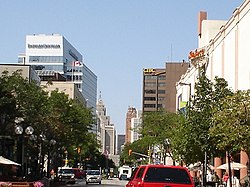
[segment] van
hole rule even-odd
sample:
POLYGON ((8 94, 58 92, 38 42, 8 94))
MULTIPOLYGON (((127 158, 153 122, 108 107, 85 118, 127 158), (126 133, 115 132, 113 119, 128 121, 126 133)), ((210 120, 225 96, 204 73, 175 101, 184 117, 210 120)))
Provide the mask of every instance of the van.
POLYGON ((130 166, 122 165, 124 166, 119 167, 118 172, 118 176, 119 180, 125 180, 130 179, 132 171, 132 168, 130 166))
POLYGON ((190 174, 187 169, 187 168, 179 166, 161 165, 142 165, 137 169, 136 169, 132 176, 130 181, 126 184, 126 187, 164 187, 168 186, 177 187, 195 187, 194 182, 190 174))

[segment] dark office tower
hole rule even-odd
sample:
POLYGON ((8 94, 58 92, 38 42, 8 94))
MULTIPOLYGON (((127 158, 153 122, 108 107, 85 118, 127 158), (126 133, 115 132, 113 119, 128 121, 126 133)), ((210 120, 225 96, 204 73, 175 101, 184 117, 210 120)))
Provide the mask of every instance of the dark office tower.
POLYGON ((125 135, 123 134, 118 134, 117 147, 117 154, 120 155, 122 150, 122 146, 124 145, 125 141, 125 135))
POLYGON ((189 63, 183 62, 167 62, 166 65, 165 69, 163 68, 147 68, 143 69, 143 103, 142 108, 143 112, 157 111, 163 109, 170 112, 175 112, 176 110, 176 82, 178 82, 183 74, 186 72, 189 66, 189 63))

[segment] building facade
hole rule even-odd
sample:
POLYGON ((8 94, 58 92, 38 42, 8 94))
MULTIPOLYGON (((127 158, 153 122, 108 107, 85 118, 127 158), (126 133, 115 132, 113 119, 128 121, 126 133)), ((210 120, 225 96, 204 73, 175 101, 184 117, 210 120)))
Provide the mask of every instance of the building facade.
POLYGON ((120 155, 122 151, 122 148, 125 143, 125 135, 123 134, 118 134, 117 141, 117 154, 120 155))
MULTIPOLYGON (((181 78, 177 84, 177 93, 176 98, 182 97, 182 100, 187 101, 190 95, 195 91, 193 88, 199 73, 197 67, 206 64, 206 74, 209 79, 213 81, 216 76, 223 78, 228 82, 229 87, 235 91, 240 90, 246 90, 250 88, 250 64, 249 62, 250 54, 248 50, 250 46, 250 35, 249 31, 250 27, 249 23, 250 21, 250 0, 245 0, 240 7, 236 8, 231 17, 228 21, 223 21, 207 20, 207 16, 206 12, 200 12, 198 22, 198 48, 190 52, 189 57, 192 66, 188 70, 185 75, 181 78), (187 87, 182 87, 184 86, 181 82, 191 85, 191 94, 187 91, 187 87)), ((235 161, 246 165, 248 159, 245 152, 241 152, 239 156, 235 161)), ((247 175, 247 169, 242 169, 238 171, 240 180, 247 175)), ((224 162, 226 162, 216 157, 213 165, 216 167, 224 162)), ((221 171, 219 169, 217 173, 221 175, 221 171)))
POLYGON ((135 141, 139 140, 140 138, 141 137, 139 131, 140 133, 140 130, 142 122, 142 120, 141 116, 142 118, 141 114, 142 116, 142 111, 137 111, 137 116, 131 119, 131 140, 130 140, 132 144, 135 141))
POLYGON ((11 74, 17 71, 18 71, 22 74, 21 75, 24 79, 28 79, 30 81, 35 81, 37 85, 40 85, 41 81, 40 77, 37 74, 31 67, 30 65, 24 65, 26 66, 15 64, 0 64, 0 75, 2 75, 2 73, 6 71, 7 73, 8 71, 8 75, 13 75, 11 74))
POLYGON ((86 103, 87 104, 85 99, 74 83, 70 82, 54 81, 53 80, 53 84, 47 84, 47 81, 41 81, 41 85, 45 91, 49 91, 47 92, 51 93, 51 91, 58 90, 58 92, 62 92, 66 94, 69 98, 74 100, 77 103, 85 107, 86 107, 86 103))
POLYGON ((142 109, 143 113, 146 112, 157 111, 163 109, 170 112, 175 112, 176 110, 176 83, 186 71, 189 66, 189 63, 183 62, 173 62, 169 63, 166 63, 166 67, 164 68, 159 69, 155 68, 147 68, 143 70, 143 96, 142 100, 143 102, 142 109))
POLYGON ((43 34, 26 35, 26 50, 25 54, 20 54, 18 57, 18 63, 26 65, 31 65, 40 75, 50 73, 50 71, 56 72, 61 74, 65 76, 67 81, 75 83, 77 87, 87 102, 87 107, 92 108, 94 112, 96 108, 97 88, 97 77, 86 65, 83 61, 82 55, 62 36, 58 34, 47 35, 43 34))
POLYGON ((96 104, 96 115, 99 122, 99 126, 98 139, 101 143, 101 149, 100 151, 105 154, 114 155, 116 154, 116 132, 114 124, 111 124, 110 120, 110 116, 107 116, 107 110, 101 97, 101 93, 96 104))
POLYGON ((125 138, 125 144, 130 143, 131 143, 131 137, 132 133, 131 132, 133 131, 131 121, 133 117, 134 119, 137 115, 137 111, 136 108, 132 107, 129 107, 126 115, 126 123, 125 138))

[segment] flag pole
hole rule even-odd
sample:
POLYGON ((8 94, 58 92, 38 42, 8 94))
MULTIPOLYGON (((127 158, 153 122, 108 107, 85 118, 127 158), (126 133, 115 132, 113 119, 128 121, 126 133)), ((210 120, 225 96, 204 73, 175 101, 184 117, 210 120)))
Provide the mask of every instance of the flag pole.
POLYGON ((74 82, 74 71, 75 61, 73 61, 72 64, 72 82, 74 82))

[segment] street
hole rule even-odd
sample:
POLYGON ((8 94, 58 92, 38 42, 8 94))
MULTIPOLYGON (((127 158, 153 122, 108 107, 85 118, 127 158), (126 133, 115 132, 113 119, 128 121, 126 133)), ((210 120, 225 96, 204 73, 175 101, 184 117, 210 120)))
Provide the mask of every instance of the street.
POLYGON ((103 178, 102 183, 101 185, 93 183, 94 184, 88 184, 87 186, 85 180, 80 179, 76 180, 76 183, 74 184, 68 184, 62 185, 60 186, 75 187, 85 186, 94 187, 110 186, 115 187, 125 187, 125 185, 126 185, 128 181, 126 180, 120 180, 117 178, 114 178, 110 179, 104 179, 103 178))

